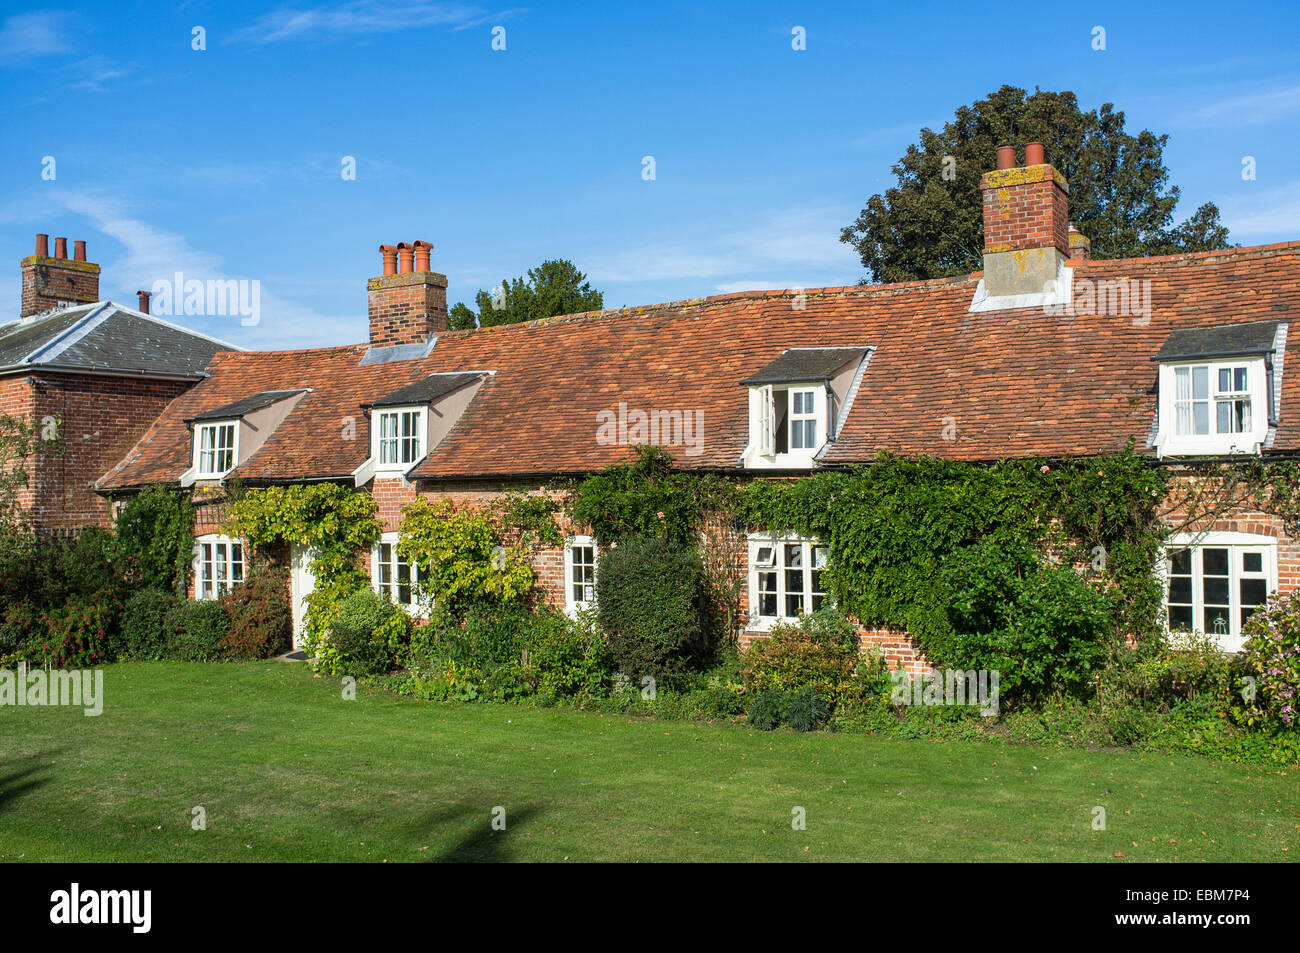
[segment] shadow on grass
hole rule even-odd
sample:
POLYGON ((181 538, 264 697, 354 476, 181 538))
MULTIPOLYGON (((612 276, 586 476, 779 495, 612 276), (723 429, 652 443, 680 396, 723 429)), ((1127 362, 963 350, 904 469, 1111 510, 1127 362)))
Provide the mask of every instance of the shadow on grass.
POLYGON ((507 862, 517 859, 514 844, 521 827, 543 812, 539 807, 532 805, 506 809, 506 830, 493 830, 491 809, 479 804, 471 805, 461 804, 447 807, 430 815, 417 830, 427 833, 440 833, 451 827, 461 831, 456 840, 437 854, 429 857, 429 862, 481 862, 490 863, 507 862))
POLYGON ((52 779, 49 773, 51 757, 58 751, 49 751, 19 758, 9 759, 0 764, 0 814, 10 807, 14 802, 48 783, 52 779))

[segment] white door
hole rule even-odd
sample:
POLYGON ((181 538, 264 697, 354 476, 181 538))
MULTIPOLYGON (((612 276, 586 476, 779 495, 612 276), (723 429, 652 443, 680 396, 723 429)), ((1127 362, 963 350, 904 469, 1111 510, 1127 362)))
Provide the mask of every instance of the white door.
POLYGON ((303 637, 305 625, 306 597, 314 589, 315 579, 310 551, 304 547, 296 545, 292 547, 291 596, 293 615, 293 646, 295 650, 303 647, 303 637))

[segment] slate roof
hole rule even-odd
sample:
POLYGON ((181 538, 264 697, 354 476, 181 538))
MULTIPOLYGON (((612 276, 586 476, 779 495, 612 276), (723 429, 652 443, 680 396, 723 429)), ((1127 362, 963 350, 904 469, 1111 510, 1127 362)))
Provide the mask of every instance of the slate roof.
POLYGON ((1152 360, 1161 361, 1263 354, 1273 350, 1279 321, 1262 321, 1245 324, 1197 328, 1185 328, 1172 331, 1152 360))
POLYGON ((19 319, 0 326, 0 373, 35 369, 123 373, 199 379, 208 363, 218 350, 234 350, 235 346, 111 302, 102 302, 51 311, 28 320, 19 319))
MULTIPOLYGON (((441 334, 425 358, 363 365, 366 345, 316 350, 217 354, 206 379, 175 400, 120 465, 99 482, 103 489, 175 481, 191 463, 191 438, 183 420, 268 389, 312 388, 236 475, 245 480, 346 478, 369 454, 362 406, 435 374, 493 369, 443 441, 411 474, 412 478, 449 479, 582 473, 630 458, 630 448, 598 442, 599 415, 624 407, 646 411, 700 411, 702 439, 698 454, 669 446, 678 466, 733 470, 748 443, 747 391, 737 385, 796 347, 874 349, 837 439, 822 455, 823 466, 870 462, 881 450, 976 460, 1097 454, 1118 451, 1133 438, 1141 451, 1156 409, 1156 368, 1151 361, 1174 330, 1283 320, 1300 308, 1300 242, 1146 259, 1074 262, 1073 281, 1123 278, 1150 283, 1149 315, 1050 314, 1040 307, 972 314, 968 310, 980 275, 893 285, 804 290, 805 308, 792 308, 795 291, 751 292, 441 334), (350 416, 357 426, 354 440, 339 423, 350 416)), ((1280 422, 1271 451, 1300 451, 1300 361, 1288 360, 1281 385, 1280 422)))
POLYGON ((486 372, 459 372, 457 373, 436 373, 412 384, 403 387, 373 402, 368 406, 383 407, 423 404, 431 402, 483 377, 486 372))
POLYGON ((794 348, 786 351, 778 358, 740 383, 748 385, 825 381, 830 379, 834 373, 852 362, 860 360, 870 348, 794 348))
POLYGON ((236 419, 254 411, 272 405, 302 392, 306 389, 266 391, 196 415, 189 421, 236 419))

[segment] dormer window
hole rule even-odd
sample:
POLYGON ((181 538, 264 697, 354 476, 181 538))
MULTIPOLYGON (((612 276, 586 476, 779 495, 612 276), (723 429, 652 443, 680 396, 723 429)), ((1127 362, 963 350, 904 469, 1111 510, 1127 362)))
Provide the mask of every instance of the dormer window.
POLYGON ((742 383, 749 387, 750 440, 742 462, 748 468, 808 468, 813 466, 819 454, 836 435, 851 404, 852 399, 871 348, 792 348, 742 383))
POLYGON ((1173 331, 1154 359, 1159 361, 1159 408, 1155 446, 1161 456, 1257 454, 1268 438, 1270 425, 1276 423, 1274 351, 1281 326, 1276 322, 1258 322, 1253 324, 1173 331))
POLYGON ((199 479, 213 479, 222 477, 234 468, 237 452, 237 437, 238 427, 236 421, 220 421, 220 422, 197 424, 195 430, 195 458, 196 474, 199 479))
POLYGON ((297 404, 309 391, 305 389, 262 392, 202 413, 184 422, 193 429, 193 448, 192 465, 181 477, 181 486, 191 486, 197 480, 221 480, 256 453, 279 424, 283 422, 297 404))
POLYGON ((408 469, 424 457, 425 432, 423 408, 396 408, 375 411, 374 428, 376 443, 374 450, 379 469, 408 469))
POLYGON ((370 453, 352 473, 354 484, 362 487, 381 472, 387 478, 409 478, 413 470, 436 448, 466 408, 483 382, 493 371, 437 372, 361 406, 368 412, 370 423, 370 453))

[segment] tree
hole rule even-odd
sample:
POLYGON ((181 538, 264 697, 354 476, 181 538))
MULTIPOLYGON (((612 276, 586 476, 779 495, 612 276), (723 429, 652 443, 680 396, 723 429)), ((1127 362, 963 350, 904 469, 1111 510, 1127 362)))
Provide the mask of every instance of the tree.
POLYGON ((527 277, 503 280, 494 292, 479 290, 475 297, 478 313, 460 301, 449 311, 449 327, 454 330, 514 323, 536 319, 603 309, 603 293, 592 288, 585 275, 568 260, 544 260, 539 267, 528 271, 527 277))
POLYGON ((1133 136, 1125 132, 1125 116, 1109 103, 1088 112, 1081 111, 1073 92, 1025 91, 1006 85, 984 99, 960 108, 939 133, 923 127, 919 139, 892 168, 898 184, 870 198, 856 221, 841 232, 841 240, 855 247, 872 281, 896 282, 965 274, 982 268, 982 199, 979 187, 980 176, 994 167, 997 146, 1043 141, 1047 160, 1068 179, 1070 218, 1090 241, 1093 258, 1121 258, 1215 249, 1228 245, 1228 232, 1214 203, 1205 203, 1183 224, 1173 227, 1173 213, 1180 197, 1179 187, 1170 185, 1162 151, 1169 137, 1144 130, 1133 136))

